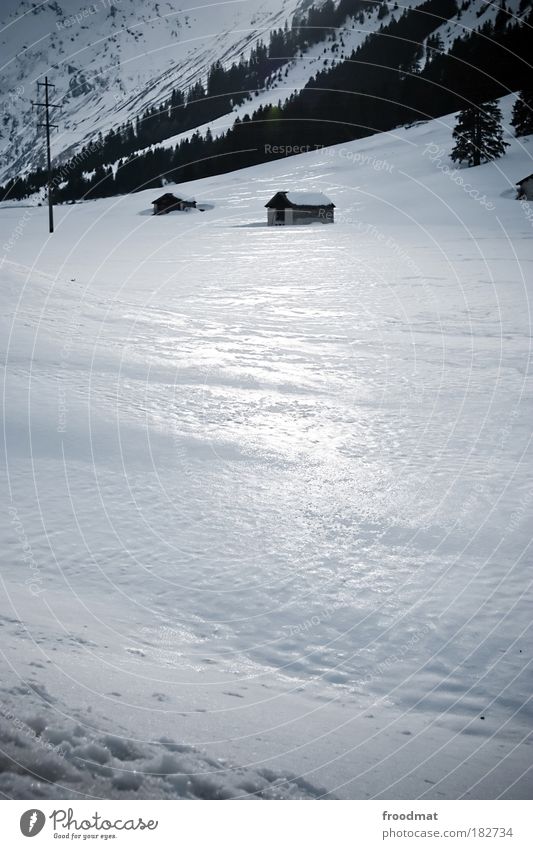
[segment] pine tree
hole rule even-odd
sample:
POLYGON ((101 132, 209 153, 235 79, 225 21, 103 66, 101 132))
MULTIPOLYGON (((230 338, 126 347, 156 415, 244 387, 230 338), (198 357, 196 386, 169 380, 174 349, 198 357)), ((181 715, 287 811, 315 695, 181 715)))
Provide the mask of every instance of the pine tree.
POLYGON ((444 52, 444 44, 442 38, 439 33, 430 35, 427 39, 426 46, 427 60, 432 61, 436 57, 442 55, 444 52))
POLYGON ((533 89, 520 90, 518 98, 515 103, 513 109, 513 115, 511 123, 515 129, 516 137, 533 134, 533 89))
POLYGON ((497 101, 492 100, 479 105, 471 106, 459 113, 453 136, 455 143, 451 156, 452 161, 467 162, 469 166, 475 166, 501 157, 505 152, 505 148, 509 146, 503 139, 503 129, 501 123, 502 116, 497 101))

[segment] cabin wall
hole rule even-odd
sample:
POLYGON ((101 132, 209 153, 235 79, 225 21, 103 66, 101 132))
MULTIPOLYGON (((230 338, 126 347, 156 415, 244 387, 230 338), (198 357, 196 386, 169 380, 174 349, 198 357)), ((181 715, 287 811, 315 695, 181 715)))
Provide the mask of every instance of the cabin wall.
POLYGON ((334 209, 330 209, 322 208, 320 211, 319 219, 324 223, 334 223, 334 209))
POLYGON ((298 210, 294 210, 293 216, 293 220, 294 224, 306 224, 310 223, 318 218, 318 213, 314 211, 298 210))
POLYGON ((327 223, 334 223, 333 210, 327 209, 323 207, 304 210, 294 210, 293 217, 293 222, 296 224, 309 224, 314 222, 327 223))
POLYGON ((528 200, 533 200, 533 178, 530 178, 522 182, 522 183, 518 188, 518 196, 521 198, 525 198, 528 200))
POLYGON ((158 204, 153 204, 153 214, 158 215, 165 214, 176 211, 188 211, 192 208, 196 208, 196 202, 180 201, 158 204))
POLYGON ((313 222, 330 223, 334 223, 334 211, 323 207, 313 209, 294 209, 288 208, 284 210, 284 220, 278 220, 278 210, 267 208, 267 222, 269 226, 300 225, 308 224, 313 222))
POLYGON ((288 208, 280 211, 284 212, 283 220, 279 220, 278 215, 279 210, 268 208, 267 211, 267 222, 269 226, 280 226, 289 225, 293 224, 293 210, 288 208))

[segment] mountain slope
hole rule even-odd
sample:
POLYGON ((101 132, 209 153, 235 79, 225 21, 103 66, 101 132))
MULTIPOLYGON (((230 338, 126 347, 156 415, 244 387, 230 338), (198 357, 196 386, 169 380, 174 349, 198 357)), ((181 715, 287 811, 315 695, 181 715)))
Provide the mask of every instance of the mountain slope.
MULTIPOLYGON (((122 99, 115 93, 116 107, 112 114, 89 114, 76 127, 79 136, 84 122, 90 126, 89 147, 69 143, 70 135, 61 131, 54 139, 57 200, 68 200, 134 190, 144 185, 159 186, 166 179, 175 179, 244 167, 262 159, 260 151, 281 144, 295 150, 313 144, 330 144, 411 121, 444 113, 480 95, 479 89, 489 84, 489 98, 525 86, 530 67, 522 53, 530 48, 527 32, 531 0, 512 0, 504 7, 466 0, 459 9, 454 0, 427 0, 394 7, 357 0, 327 1, 315 10, 303 4, 294 16, 292 29, 270 31, 270 42, 258 38, 247 63, 226 54, 216 60, 222 78, 211 63, 205 89, 198 79, 185 99, 183 90, 174 88, 189 66, 177 64, 166 76, 165 102, 154 97, 152 83, 122 99), (122 123, 102 138, 102 130, 119 119, 122 123), (499 67, 501 86, 492 74, 492 67, 499 67), (150 110, 139 111, 150 97, 150 110), (63 174, 62 169, 71 155, 69 170, 63 174), (231 129, 221 143, 211 143, 231 129), (514 55, 513 67, 507 60, 514 55)), ((23 197, 44 189, 46 174, 33 173, 28 181, 18 179, 33 160, 42 160, 42 145, 33 145, 14 162, 6 158, 6 173, 16 167, 17 183, 6 187, 6 197, 23 197)), ((91 94, 83 89, 82 95, 91 101, 91 94)))
POLYGON ((54 139, 55 154, 78 148, 101 132, 117 126, 150 106, 158 104, 176 86, 186 87, 206 75, 210 65, 217 60, 228 62, 247 52, 260 38, 292 16, 299 7, 301 0, 222 0, 212 3, 195 0, 146 1, 140 5, 133 0, 102 0, 90 7, 84 0, 36 4, 9 0, 1 6, 0 49, 4 58, 0 65, 3 81, 0 107, 3 115, 0 140, 1 178, 42 162, 42 140, 37 147, 36 115, 31 111, 31 99, 37 99, 36 82, 47 74, 57 87, 56 101, 62 105, 59 117, 60 130, 54 139))

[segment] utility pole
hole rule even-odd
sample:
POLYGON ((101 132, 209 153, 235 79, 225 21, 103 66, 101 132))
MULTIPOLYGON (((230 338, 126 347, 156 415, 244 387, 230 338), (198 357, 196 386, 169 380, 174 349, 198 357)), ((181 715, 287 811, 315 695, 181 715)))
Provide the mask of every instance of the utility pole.
POLYGON ((45 123, 39 123, 38 126, 44 126, 46 129, 47 162, 48 185, 47 183, 48 197, 49 219, 49 232, 53 234, 54 230, 52 192, 51 161, 50 136, 50 128, 57 128, 57 124, 50 124, 49 111, 52 108, 59 108, 59 104, 53 104, 49 102, 49 88, 55 88, 55 85, 48 82, 48 77, 45 76, 45 83, 37 82, 38 90, 42 86, 45 90, 45 103, 36 102, 32 102, 32 107, 43 107, 45 110, 45 123))

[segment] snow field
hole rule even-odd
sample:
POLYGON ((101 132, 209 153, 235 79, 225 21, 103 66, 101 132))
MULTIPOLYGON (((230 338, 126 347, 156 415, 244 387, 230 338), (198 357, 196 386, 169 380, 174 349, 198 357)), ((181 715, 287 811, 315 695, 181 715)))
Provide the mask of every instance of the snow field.
POLYGON ((4 253, 2 276, 6 501, 2 524, 4 637, 2 791, 8 796, 225 796, 385 798, 528 797, 531 758, 528 587, 531 433, 530 307, 531 225, 526 206, 514 200, 513 183, 531 170, 531 140, 515 140, 503 161, 460 173, 468 187, 444 169, 453 120, 445 119, 185 186, 209 211, 154 217, 147 214, 154 191, 60 208, 54 238, 46 237, 45 208, 0 208, 4 253), (267 228, 264 204, 277 190, 323 192, 337 205, 333 227, 267 228), (119 757, 115 737, 137 756, 119 757), (432 160, 430 144, 445 152, 432 160))

